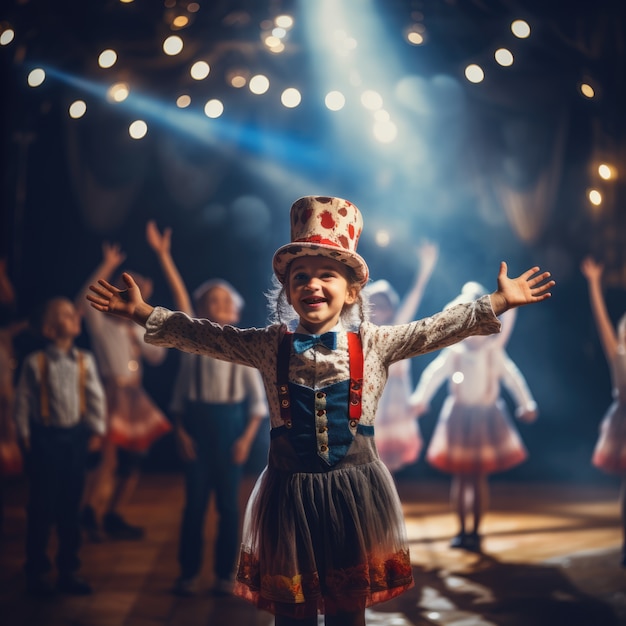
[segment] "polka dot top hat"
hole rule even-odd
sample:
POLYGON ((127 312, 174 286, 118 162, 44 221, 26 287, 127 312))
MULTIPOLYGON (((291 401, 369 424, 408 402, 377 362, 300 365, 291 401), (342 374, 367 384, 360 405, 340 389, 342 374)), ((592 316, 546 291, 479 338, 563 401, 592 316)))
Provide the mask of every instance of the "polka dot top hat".
POLYGON ((290 209, 291 242, 279 248, 275 253, 273 259, 273 269, 280 282, 284 284, 288 265, 297 257, 322 255, 343 263, 354 270, 358 281, 363 285, 368 281, 369 270, 365 260, 355 252, 363 226, 363 220, 360 212, 356 206, 347 200, 333 197, 305 196, 295 201, 290 209))

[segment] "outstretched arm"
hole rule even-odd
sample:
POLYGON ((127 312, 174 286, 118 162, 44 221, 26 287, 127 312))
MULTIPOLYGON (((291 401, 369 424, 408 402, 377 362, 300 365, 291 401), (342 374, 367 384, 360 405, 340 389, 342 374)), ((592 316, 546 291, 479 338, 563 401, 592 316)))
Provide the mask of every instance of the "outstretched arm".
POLYGON ((181 275, 175 263, 171 254, 171 238, 172 232, 171 228, 165 228, 161 234, 155 222, 152 220, 146 224, 146 238, 149 244, 156 254, 159 261, 172 295, 176 309, 193 316, 193 309, 188 291, 181 275))
POLYGON ((507 264, 503 261, 500 266, 497 282, 498 288, 490 295, 492 308, 496 316, 516 307, 539 302, 551 297, 550 289, 555 285, 555 280, 547 280, 551 277, 549 272, 540 272, 540 268, 536 266, 528 270, 516 278, 512 279, 507 276, 507 264))
POLYGON ((121 275, 127 289, 119 289, 103 279, 98 279, 97 284, 91 284, 89 288, 90 292, 86 296, 94 309, 134 321, 141 326, 145 326, 147 319, 155 308, 144 301, 139 287, 130 274, 125 272, 121 275))
POLYGON ((617 335, 609 316, 608 313, 601 283, 603 271, 603 265, 598 263, 591 257, 586 257, 581 264, 581 271, 587 280, 590 300, 592 311, 598 332, 607 360, 612 362, 617 353, 618 345, 617 335))
POLYGON ((419 258, 419 270, 416 275, 416 278, 412 287, 405 297, 395 317, 394 322, 396 324, 408 323, 414 319, 422 298, 425 287, 431 275, 437 260, 438 254, 438 246, 430 242, 426 242, 419 247, 417 251, 419 258))

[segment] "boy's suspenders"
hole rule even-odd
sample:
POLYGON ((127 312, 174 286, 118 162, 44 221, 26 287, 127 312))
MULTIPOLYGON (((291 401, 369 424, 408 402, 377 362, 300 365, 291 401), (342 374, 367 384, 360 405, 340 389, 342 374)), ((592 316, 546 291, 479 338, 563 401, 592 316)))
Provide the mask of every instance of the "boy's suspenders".
MULTIPOLYGON (((48 426, 50 421, 49 375, 48 361, 45 352, 41 351, 38 356, 40 372, 40 416, 43 424, 48 426)), ((77 350, 78 378, 79 408, 81 419, 86 415, 86 369, 83 351, 77 350)))
MULTIPOLYGON (((348 342, 350 378, 348 414, 352 427, 356 427, 362 413, 362 402, 363 356, 361 341, 358 333, 347 332, 348 342)), ((281 417, 284 422, 286 428, 291 428, 292 424, 291 411, 291 404, 288 383, 289 357, 290 357, 293 333, 287 332, 280 343, 277 358, 277 383, 281 417)))

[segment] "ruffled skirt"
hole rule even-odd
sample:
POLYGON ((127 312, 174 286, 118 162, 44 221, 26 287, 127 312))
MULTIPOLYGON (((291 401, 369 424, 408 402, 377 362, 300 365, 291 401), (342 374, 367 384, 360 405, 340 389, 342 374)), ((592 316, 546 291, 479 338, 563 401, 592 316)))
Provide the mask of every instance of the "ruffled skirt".
POLYGON ((485 474, 503 471, 515 466, 527 458, 526 449, 508 413, 506 406, 502 400, 498 400, 494 405, 484 406, 471 406, 459 404, 453 397, 447 397, 442 408, 441 413, 426 454, 427 461, 436 468, 452 474, 485 474))
POLYGON ((133 452, 142 453, 146 452, 154 442, 172 429, 172 425, 163 413, 154 403, 141 386, 120 386, 110 383, 105 385, 109 418, 108 435, 113 443, 122 448, 133 452))
POLYGON ((616 401, 610 407, 601 424, 599 437, 594 450, 592 458, 593 465, 606 472, 614 474, 626 474, 626 403, 620 403, 616 401))
POLYGON ((395 375, 390 375, 379 402, 375 424, 375 435, 376 445, 380 457, 390 471, 394 472, 417 461, 422 448, 422 439, 417 419, 409 404, 410 389, 408 378, 403 371, 395 375))
MULTIPOLYGON (((272 462, 272 449, 269 464, 257 481, 246 510, 235 594, 272 613, 298 618, 313 616, 319 613, 333 614, 363 610, 367 606, 393 598, 409 588, 413 583, 403 515, 399 498, 389 471, 377 457, 372 438, 357 435, 346 459, 327 472, 308 473, 278 469, 272 462), (365 462, 355 462, 359 457, 365 462)), ((286 444, 272 440, 272 446, 286 444)))

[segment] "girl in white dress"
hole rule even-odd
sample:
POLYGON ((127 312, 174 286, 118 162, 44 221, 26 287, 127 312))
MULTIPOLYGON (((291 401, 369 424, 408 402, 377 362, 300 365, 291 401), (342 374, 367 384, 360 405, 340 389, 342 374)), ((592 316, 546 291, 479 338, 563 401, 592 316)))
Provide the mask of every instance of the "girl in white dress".
MULTIPOLYGON (((410 360, 403 360, 392 364, 389 368, 387 383, 379 402, 376 417, 376 445, 381 459, 392 473, 417 461, 422 447, 422 439, 417 419, 409 403, 412 388, 410 360)), ((414 320, 426 285, 433 271, 438 255, 437 245, 427 242, 418 247, 419 268, 412 286, 401 302, 395 290, 387 280, 381 279, 369 284, 365 289, 368 299, 370 320, 377 325, 404 324, 414 320)))
MULTIPOLYGON (((453 475, 451 489, 451 502, 458 518, 459 532, 451 541, 451 547, 479 551, 481 541, 480 526, 488 501, 488 474, 506 470, 524 461, 527 455, 525 448, 500 393, 501 383, 509 390, 517 406, 516 418, 529 422, 537 417, 536 404, 521 373, 505 352, 504 347, 513 325, 513 318, 503 321, 503 333, 488 337, 474 336, 444 350, 424 370, 411 400, 417 415, 421 415, 427 411, 432 398, 443 383, 448 381, 448 395, 444 402, 426 454, 427 461, 436 468, 453 475), (471 524, 466 523, 471 516, 471 524)), ((464 286, 461 294, 448 307, 464 302, 469 302, 487 293, 483 286, 471 281, 464 286)))
POLYGON ((612 323, 607 310, 601 283, 603 270, 603 266, 590 257, 583 259, 581 270, 588 283, 590 302, 597 329, 611 373, 613 390, 613 400, 601 423, 600 434, 595 447, 592 458, 593 465, 608 473, 622 476, 622 485, 620 495, 620 504, 623 532, 622 566, 626 567, 626 314, 623 314, 615 328, 612 323))

